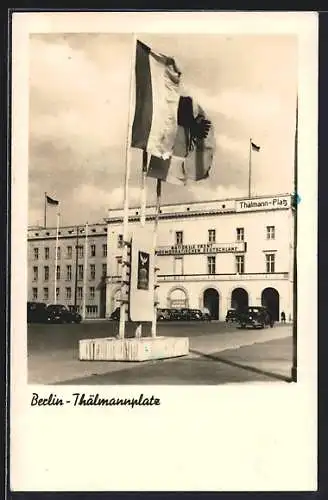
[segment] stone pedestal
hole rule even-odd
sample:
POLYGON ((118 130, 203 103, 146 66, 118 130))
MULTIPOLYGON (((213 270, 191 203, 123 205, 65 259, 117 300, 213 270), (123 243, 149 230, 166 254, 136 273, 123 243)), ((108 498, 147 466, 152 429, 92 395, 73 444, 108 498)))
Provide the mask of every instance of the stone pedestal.
POLYGON ((79 357, 80 361, 144 361, 150 360, 163 359, 189 355, 189 338, 185 337, 162 337, 149 337, 124 339, 110 338, 84 339, 79 341, 79 357))

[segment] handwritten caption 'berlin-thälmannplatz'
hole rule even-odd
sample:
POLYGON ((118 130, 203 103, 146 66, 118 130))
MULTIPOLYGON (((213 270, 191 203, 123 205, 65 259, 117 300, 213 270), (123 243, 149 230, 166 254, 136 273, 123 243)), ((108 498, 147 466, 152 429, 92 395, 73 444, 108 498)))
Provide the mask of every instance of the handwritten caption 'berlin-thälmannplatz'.
POLYGON ((34 392, 32 396, 30 404, 32 407, 53 406, 59 407, 64 406, 80 407, 87 406, 96 406, 100 407, 109 406, 125 406, 133 408, 139 406, 158 406, 161 404, 160 399, 155 397, 154 395, 146 396, 144 394, 140 394, 138 398, 133 397, 129 398, 110 397, 105 398, 101 397, 99 393, 92 394, 80 393, 78 392, 72 393, 71 397, 59 397, 55 394, 51 393, 44 397, 40 397, 39 394, 34 392))

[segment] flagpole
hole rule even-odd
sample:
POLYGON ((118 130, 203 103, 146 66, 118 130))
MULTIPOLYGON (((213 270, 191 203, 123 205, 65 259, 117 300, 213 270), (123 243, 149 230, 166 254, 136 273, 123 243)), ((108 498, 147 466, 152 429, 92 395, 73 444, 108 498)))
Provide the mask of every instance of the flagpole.
POLYGON ((136 55, 136 37, 134 33, 132 37, 131 63, 130 72, 129 95, 129 105, 126 140, 126 160, 125 171, 124 194, 124 204, 123 227, 123 244, 122 267, 121 296, 119 331, 118 337, 123 339, 125 335, 125 316, 127 308, 126 298, 127 276, 128 239, 128 226, 129 204, 129 184, 131 165, 131 143, 132 129, 133 103, 134 91, 133 86, 136 55))
MULTIPOLYGON (((147 162, 148 158, 147 151, 143 150, 142 153, 142 169, 141 192, 140 215, 140 221, 141 227, 144 227, 146 222, 146 213, 147 191, 146 181, 147 171, 147 162)), ((142 325, 143 324, 139 323, 136 328, 135 333, 135 338, 140 338, 142 335, 142 325)))
POLYGON ((147 175, 147 168, 148 158, 147 151, 143 150, 142 153, 142 173, 141 194, 141 209, 140 222, 142 226, 145 226, 146 218, 146 211, 147 189, 146 181, 147 175))
POLYGON ((57 214, 56 234, 55 254, 55 260, 54 279, 54 304, 58 303, 57 302, 57 296, 56 292, 57 284, 57 274, 58 254, 58 248, 59 228, 59 223, 60 215, 59 208, 57 214))
POLYGON ((44 228, 46 228, 46 219, 47 203, 47 192, 45 192, 44 195, 44 228))
POLYGON ((85 229, 85 235, 84 256, 84 263, 83 284, 83 302, 82 317, 84 321, 86 317, 86 294, 87 274, 87 266, 88 246, 88 222, 86 222, 85 229))
MULTIPOLYGON (((155 220, 153 238, 153 244, 154 252, 156 252, 158 228, 159 217, 161 202, 161 195, 162 181, 159 179, 157 179, 156 194, 156 203, 155 220)), ((155 258, 154 281, 154 307, 153 318, 151 328, 151 336, 156 338, 157 330, 157 293, 156 291, 158 286, 156 277, 157 273, 156 260, 156 253, 155 254, 155 258)))
POLYGON ((79 226, 77 226, 76 229, 76 240, 75 265, 75 279, 74 298, 74 309, 76 312, 77 308, 77 291, 78 271, 78 256, 79 236, 79 226))
POLYGON ((248 182, 248 194, 249 200, 251 197, 251 183, 252 165, 252 138, 250 138, 249 145, 249 165, 248 182))

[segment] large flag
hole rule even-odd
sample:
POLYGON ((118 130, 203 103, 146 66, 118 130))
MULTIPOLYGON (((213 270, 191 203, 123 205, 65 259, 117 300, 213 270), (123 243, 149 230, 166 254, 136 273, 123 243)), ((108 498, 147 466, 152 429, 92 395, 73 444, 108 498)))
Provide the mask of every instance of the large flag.
POLYGON ((147 46, 137 40, 135 69, 136 85, 136 97, 134 121, 133 120, 131 146, 146 151, 151 155, 165 159, 171 157, 177 130, 177 113, 180 95, 179 90, 181 72, 178 68, 173 58, 153 51, 147 46))
POLYGON ((47 195, 46 196, 46 200, 48 204, 53 205, 59 205, 59 201, 54 199, 47 195))
POLYGON ((150 160, 147 175, 170 183, 185 184, 188 180, 197 181, 207 178, 212 165, 215 149, 215 144, 214 129, 211 122, 202 108, 193 98, 180 96, 177 117, 178 125, 174 143, 172 157, 164 159, 152 154, 150 160))

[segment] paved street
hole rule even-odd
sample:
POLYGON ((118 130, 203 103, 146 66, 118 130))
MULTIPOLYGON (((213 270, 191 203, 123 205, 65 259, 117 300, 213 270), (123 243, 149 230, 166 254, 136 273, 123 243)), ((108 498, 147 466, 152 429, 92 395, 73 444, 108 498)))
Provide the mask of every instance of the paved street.
MULTIPOLYGON (((206 385, 245 382, 289 380, 292 356, 292 325, 276 325, 273 329, 255 330, 241 330, 232 325, 216 322, 158 323, 158 335, 167 336, 188 336, 190 340, 190 354, 185 357, 143 362, 82 362, 78 360, 78 340, 84 338, 110 337, 117 333, 118 323, 108 321, 88 321, 79 325, 28 325, 28 365, 29 383, 40 384, 66 384, 102 385, 125 384, 206 385)), ((134 325, 127 324, 127 337, 133 334, 134 325)), ((149 334, 149 325, 143 328, 143 335, 149 334)))

